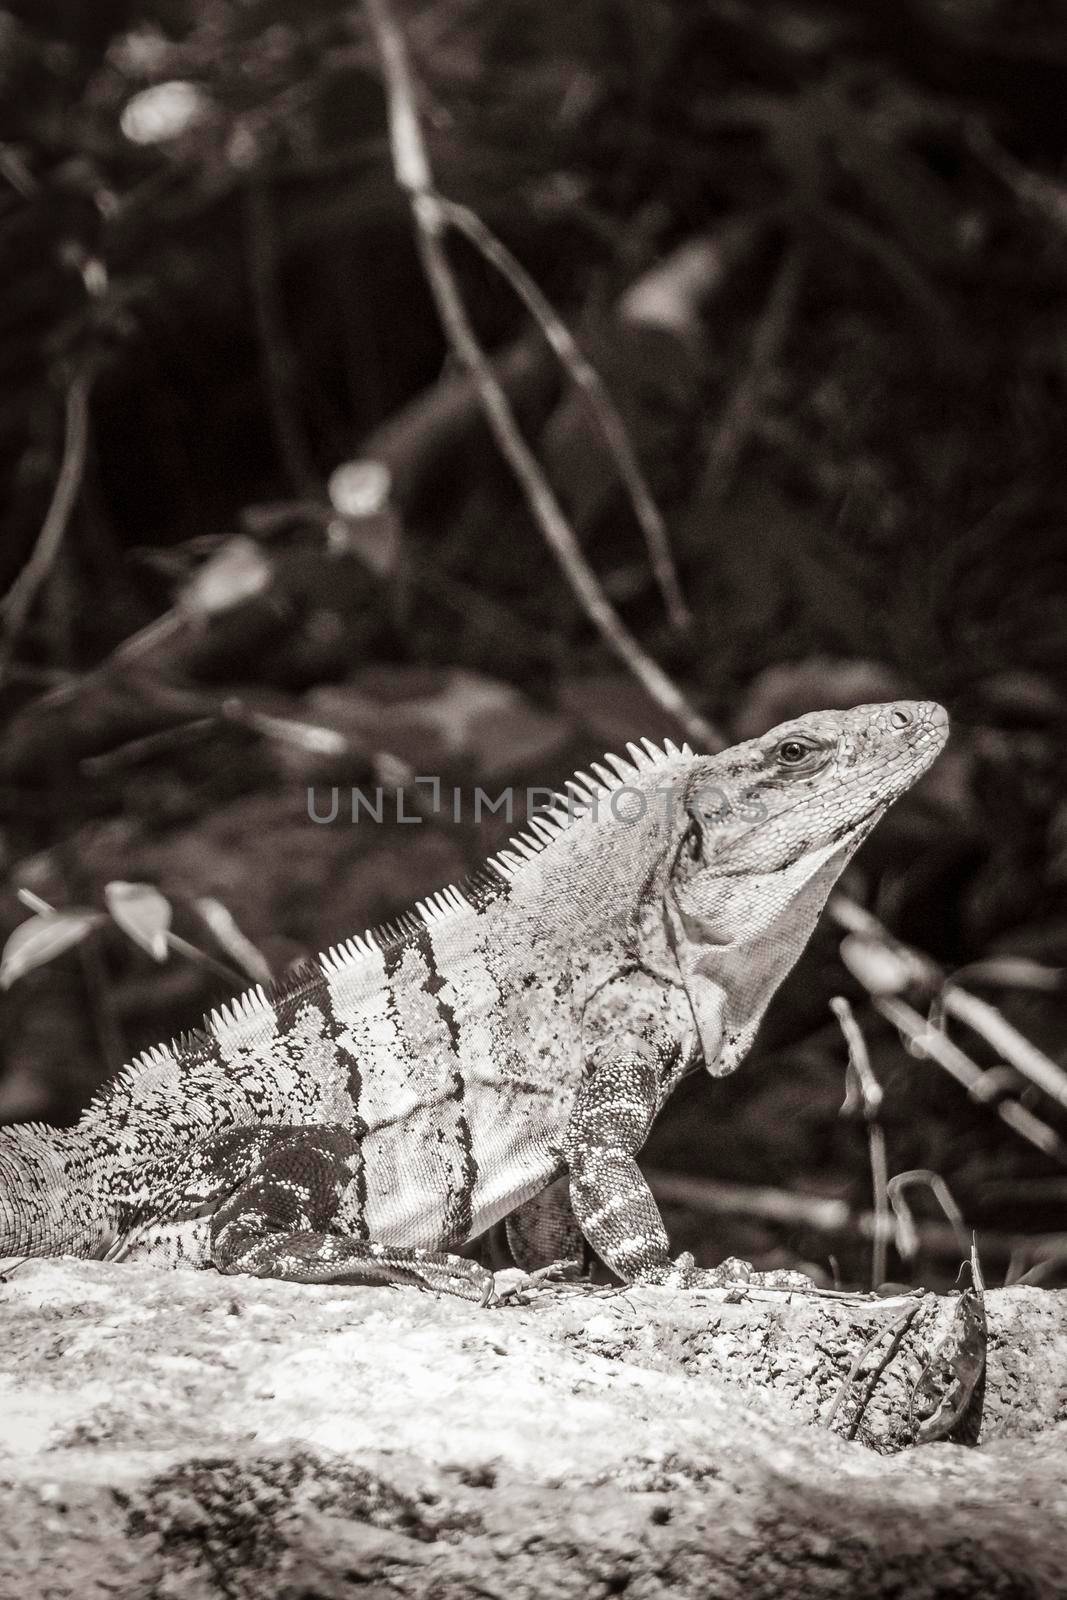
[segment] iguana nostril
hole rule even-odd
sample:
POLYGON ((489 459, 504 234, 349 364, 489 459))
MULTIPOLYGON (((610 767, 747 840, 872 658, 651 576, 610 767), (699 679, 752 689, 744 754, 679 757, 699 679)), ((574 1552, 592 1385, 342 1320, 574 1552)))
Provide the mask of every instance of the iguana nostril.
POLYGON ((905 709, 900 707, 895 707, 890 715, 890 721, 891 725, 897 728, 905 728, 911 725, 912 719, 911 713, 905 709))

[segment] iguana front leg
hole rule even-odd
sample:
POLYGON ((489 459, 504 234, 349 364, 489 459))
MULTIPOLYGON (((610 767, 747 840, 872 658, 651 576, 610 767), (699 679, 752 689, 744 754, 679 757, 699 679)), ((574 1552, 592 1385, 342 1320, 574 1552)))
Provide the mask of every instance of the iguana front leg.
POLYGON ((646 1139, 661 1102, 660 1064, 652 1055, 635 1051, 616 1056, 599 1066, 583 1082, 570 1117, 563 1148, 570 1175, 570 1197, 576 1217, 589 1243, 620 1278, 635 1284, 666 1284, 689 1287, 722 1283, 721 1271, 698 1271, 687 1254, 672 1262, 666 1231, 659 1210, 634 1157, 646 1139))

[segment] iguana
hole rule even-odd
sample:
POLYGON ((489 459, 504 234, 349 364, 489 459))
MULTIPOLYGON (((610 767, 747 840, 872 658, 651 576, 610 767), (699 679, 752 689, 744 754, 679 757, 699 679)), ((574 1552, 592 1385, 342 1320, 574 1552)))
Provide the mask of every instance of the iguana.
POLYGON ((105 1088, 69 1131, 28 1124, 0 1130, 0 1255, 110 1255, 307 1282, 412 1283, 488 1300, 494 1277, 483 1265, 453 1253, 505 1216, 520 1252, 537 1233, 537 1199, 564 1173, 580 1232, 616 1275, 631 1283, 692 1285, 711 1280, 684 1257, 672 1262, 663 1223, 635 1159, 659 1110, 682 1077, 702 1061, 713 1075, 731 1071, 748 1049, 769 1000, 798 957, 841 870, 885 811, 930 765, 947 739, 948 715, 935 703, 901 702, 807 715, 712 757, 646 741, 570 780, 566 794, 465 883, 429 896, 395 926, 348 939, 272 995, 257 987, 210 1016, 202 1030, 146 1051, 105 1088))

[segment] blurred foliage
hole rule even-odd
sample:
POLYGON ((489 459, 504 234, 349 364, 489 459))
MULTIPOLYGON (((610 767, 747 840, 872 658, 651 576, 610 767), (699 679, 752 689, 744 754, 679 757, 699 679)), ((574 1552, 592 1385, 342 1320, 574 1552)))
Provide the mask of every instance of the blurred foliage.
MULTIPOLYGON (((487 221, 554 301, 611 387, 664 512, 696 626, 685 636, 668 629, 635 521, 597 442, 510 289, 461 243, 451 251, 471 311, 607 592, 640 638, 726 731, 744 737, 809 706, 918 691, 947 701, 959 732, 926 793, 873 840, 858 884, 896 930, 950 966, 1006 953, 1067 963, 1064 661, 1067 360, 1067 16, 1040 0, 583 0, 396 0, 420 73, 422 112, 438 186, 487 221), (704 280, 677 289, 699 241, 704 280)), ((451 368, 390 167, 378 67, 359 5, 317 0, 30 0, 0 8, 0 239, 6 290, 0 313, 1 594, 32 553, 63 456, 64 399, 76 372, 92 374, 92 445, 71 525, 0 693, 10 724, 0 765, 9 847, 22 879, 60 905, 94 901, 109 878, 156 880, 180 898, 217 893, 279 964, 398 907, 467 865, 494 841, 437 832, 367 843, 306 826, 300 782, 358 779, 382 749, 476 778, 510 771, 556 781, 596 745, 673 730, 606 656, 541 542, 451 368), (394 498, 338 523, 326 493, 342 467, 369 459, 388 463, 394 498), (323 730, 318 745, 292 733, 301 719, 323 730)), ((81 969, 65 957, 78 1029, 89 989, 94 1033, 56 1042, 58 1009, 12 995, 7 1114, 82 1101, 101 1054, 123 1055, 129 1034, 156 1038, 166 1004, 184 1024, 204 1001, 204 976, 149 973, 120 941, 81 969), (43 1060, 65 1062, 49 1103, 25 1090, 43 1060)), ((815 949, 768 1039, 804 1050, 794 1081, 751 1079, 720 1089, 735 1129, 718 1170, 767 1168, 758 1129, 787 1123, 781 1181, 827 1168, 837 1188, 864 1184, 863 1150, 834 1121, 841 1041, 826 1030, 825 996, 841 981, 830 943, 815 949)), ((959 1093, 913 1071, 889 1037, 878 1067, 907 1079, 932 1133, 920 1149, 913 1109, 896 1129, 902 1160, 962 1175, 975 1194, 990 1166, 1011 1177, 1015 1155, 992 1118, 976 1110, 955 1139, 959 1093)), ((1057 996, 1020 994, 1005 1005, 1060 1060, 1067 1045, 1057 996)), ((717 1138, 690 1106, 668 1137, 695 1170, 717 1138)))
MULTIPOLYGON (((616 295, 680 240, 744 219, 763 229, 748 258, 708 306, 696 365, 679 394, 658 392, 639 441, 673 520, 678 559, 693 582, 707 582, 715 629, 738 610, 725 545, 750 536, 721 506, 731 479, 770 485, 834 534, 816 547, 794 522, 776 559, 790 592, 705 658, 701 688, 728 708, 737 682, 768 658, 818 648, 867 650, 945 678, 949 692, 998 667, 1058 664, 1065 485, 1061 447, 1067 350, 1060 313, 1067 262, 1067 203, 1055 177, 1067 140, 1067 25, 1050 6, 914 3, 905 28, 885 4, 636 3, 614 0, 560 8, 516 0, 441 0, 402 8, 425 86, 424 109, 440 188, 477 209, 594 340, 616 295), (802 278, 773 362, 746 416, 740 456, 724 474, 716 443, 789 240, 803 250, 802 278)), ((0 460, 8 512, 0 584, 25 561, 56 470, 62 391, 77 360, 102 367, 94 404, 95 452, 71 562, 103 590, 103 610, 79 619, 72 648, 85 663, 159 606, 128 547, 173 544, 226 527, 250 500, 307 491, 437 374, 444 353, 388 166, 381 89, 359 8, 329 0, 188 0, 82 7, 38 0, 0 13, 0 83, 7 109, 0 222, 8 284, 0 342, 0 460)), ((500 587, 546 633, 564 600, 544 554, 469 536, 505 509, 520 535, 526 524, 491 469, 436 496, 427 536, 449 572, 500 587), (442 523, 459 497, 468 529, 452 549, 442 523)), ((457 250, 485 338, 497 344, 522 326, 508 290, 457 250)), ((617 496, 585 533, 594 558, 621 566, 639 554, 617 496)), ((641 370, 614 375, 632 411, 660 375, 641 351, 641 370)), ((406 630, 403 653, 439 654, 436 620, 406 630)), ((638 622, 657 623, 647 582, 633 597, 638 622)), ((477 661, 485 641, 459 640, 461 653, 477 661)))

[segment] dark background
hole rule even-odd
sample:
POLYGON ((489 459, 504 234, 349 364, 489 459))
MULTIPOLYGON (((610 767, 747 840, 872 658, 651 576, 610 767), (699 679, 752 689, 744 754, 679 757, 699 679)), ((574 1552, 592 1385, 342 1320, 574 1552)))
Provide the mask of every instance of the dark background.
MULTIPOLYGON (((466 871, 508 833, 502 819, 359 828, 310 824, 306 787, 431 770, 467 787, 553 782, 630 737, 680 734, 590 627, 497 453, 442 334, 392 173, 378 60, 360 9, 330 0, 37 0, 0 9, 0 466, 4 509, 0 593, 27 567, 71 442, 72 395, 85 386, 89 431, 72 512, 24 617, 6 613, 1 664, 4 934, 26 918, 19 885, 61 908, 100 907, 110 880, 155 883, 173 906, 174 929, 217 962, 241 965, 232 939, 206 928, 197 900, 219 899, 276 973, 466 871), (365 459, 390 468, 392 495, 374 516, 337 516, 326 487, 339 465, 365 459)), ((421 112, 438 188, 477 211, 552 300, 611 389, 665 518, 692 625, 670 626, 635 518, 594 425, 507 284, 460 241, 449 250, 465 301, 601 585, 640 642, 727 739, 750 736, 801 710, 911 694, 942 699, 955 720, 949 753, 872 838, 848 880, 853 894, 944 971, 984 964, 966 982, 1061 1066, 1067 1063, 1062 966, 1067 957, 1064 655, 1067 323, 1067 21, 1060 6, 988 0, 766 4, 754 0, 396 1, 418 73, 421 112)), ((1045 1283, 1067 1275, 1067 1176, 931 1063, 911 1055, 837 957, 838 930, 827 924, 771 1011, 756 1053, 733 1080, 688 1084, 648 1150, 651 1165, 694 1180, 667 1214, 676 1239, 710 1262, 729 1252, 868 1279, 870 1250, 854 1226, 820 1232, 804 1209, 771 1224, 705 1181, 872 1204, 864 1120, 841 1112, 846 1051, 827 999, 851 996, 881 1082, 889 1171, 934 1170, 985 1243, 990 1281, 1033 1268, 1045 1283)), ((233 989, 215 964, 175 953, 160 964, 111 921, 14 978, 1 1008, 0 1120, 71 1120, 103 1078, 142 1046, 191 1024, 233 989)), ((929 1234, 917 1260, 888 1264, 907 1281, 950 1282, 958 1253, 929 1234)), ((1007 1071, 997 1086, 1067 1138, 1063 1107, 1007 1071)), ((950 1034, 985 1069, 1003 1057, 956 1022, 950 1034)), ((908 995, 924 1011, 940 987, 933 970, 908 995)))

